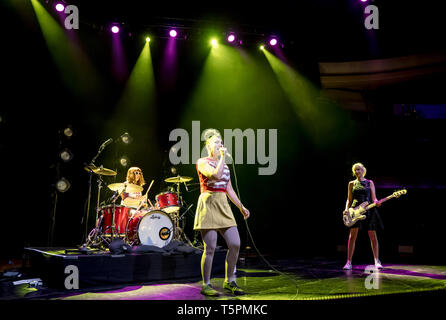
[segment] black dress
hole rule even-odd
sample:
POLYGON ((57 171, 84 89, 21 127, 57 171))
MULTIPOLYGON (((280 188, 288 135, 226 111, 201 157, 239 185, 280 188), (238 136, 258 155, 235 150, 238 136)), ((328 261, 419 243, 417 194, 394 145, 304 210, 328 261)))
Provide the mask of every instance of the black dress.
MULTIPOLYGON (((373 203, 371 197, 370 180, 366 180, 360 181, 355 180, 353 185, 352 194, 352 198, 353 198, 351 206, 353 208, 357 206, 366 201, 373 203)), ((359 221, 349 228, 357 228, 364 229, 372 231, 377 230, 378 224, 382 229, 384 228, 380 217, 376 206, 363 214, 368 218, 359 221)))

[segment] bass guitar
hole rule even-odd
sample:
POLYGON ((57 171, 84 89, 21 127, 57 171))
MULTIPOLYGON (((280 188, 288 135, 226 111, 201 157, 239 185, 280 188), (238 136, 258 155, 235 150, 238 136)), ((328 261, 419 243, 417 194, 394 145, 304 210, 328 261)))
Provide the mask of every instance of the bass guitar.
POLYGON ((362 220, 366 218, 365 212, 375 207, 375 206, 393 198, 398 198, 402 195, 407 193, 407 189, 403 189, 395 192, 389 196, 384 198, 380 200, 376 203, 369 204, 367 201, 362 203, 354 208, 349 208, 347 212, 343 214, 343 219, 345 226, 350 227, 354 225, 357 221, 362 220))

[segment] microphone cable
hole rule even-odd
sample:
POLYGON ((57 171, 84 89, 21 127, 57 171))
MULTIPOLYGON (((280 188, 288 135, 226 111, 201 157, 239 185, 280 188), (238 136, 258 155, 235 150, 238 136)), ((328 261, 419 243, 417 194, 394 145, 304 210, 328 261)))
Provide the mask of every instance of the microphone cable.
MULTIPOLYGON (((296 292, 295 296, 290 300, 295 300, 298 294, 299 290, 297 281, 295 279, 281 271, 278 270, 269 263, 266 259, 260 252, 256 246, 247 222, 247 219, 244 218, 245 223, 246 227, 249 237, 250 238, 254 248, 261 259, 273 270, 291 280, 296 287, 296 292)), ((240 192, 239 191, 237 177, 235 167, 235 163, 234 165, 235 160, 230 156, 231 157, 234 175, 236 188, 238 197, 239 197, 240 203, 241 201, 240 192)))

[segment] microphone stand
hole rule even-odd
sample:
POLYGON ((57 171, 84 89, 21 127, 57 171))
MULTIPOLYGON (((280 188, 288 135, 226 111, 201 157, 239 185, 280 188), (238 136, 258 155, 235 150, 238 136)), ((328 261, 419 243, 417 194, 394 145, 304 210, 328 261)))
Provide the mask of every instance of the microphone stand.
MULTIPOLYGON (((83 219, 82 220, 81 224, 85 220, 86 220, 85 225, 85 232, 84 236, 85 242, 82 246, 82 247, 86 248, 90 242, 88 230, 88 223, 90 210, 92 183, 93 170, 91 169, 97 167, 94 163, 95 161, 99 156, 105 148, 105 141, 99 148, 97 153, 88 165, 84 163, 86 169, 87 168, 88 168, 89 176, 89 183, 87 202, 87 208, 83 219), (86 219, 84 219, 85 217, 86 215, 86 219)), ((97 231, 97 226, 95 225, 94 239, 96 239, 97 231)), ((97 221, 97 211, 96 209, 96 223, 97 221)), ((99 189, 98 196, 99 198, 99 193, 100 191, 99 189)))

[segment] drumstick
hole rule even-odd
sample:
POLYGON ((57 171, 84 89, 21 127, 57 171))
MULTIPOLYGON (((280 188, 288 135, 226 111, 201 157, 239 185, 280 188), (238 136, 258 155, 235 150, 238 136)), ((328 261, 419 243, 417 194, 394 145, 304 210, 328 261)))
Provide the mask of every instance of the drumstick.
MULTIPOLYGON (((146 197, 148 193, 151 188, 152 185, 154 181, 153 179, 146 193, 146 197)), ((150 199, 147 198, 147 199, 150 204, 152 208, 153 206, 153 205, 150 200, 150 199)))
MULTIPOLYGON (((152 185, 154 181, 153 179, 151 183, 149 186, 148 190, 147 190, 145 195, 143 196, 146 197, 148 193, 151 188, 152 185)), ((138 205, 137 211, 140 209, 143 203, 141 200, 139 207, 138 205)), ((153 206, 149 199, 147 199, 151 205, 153 208, 153 206)))

